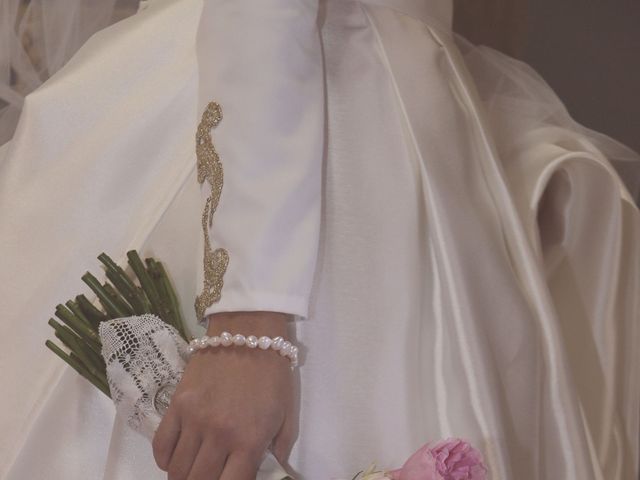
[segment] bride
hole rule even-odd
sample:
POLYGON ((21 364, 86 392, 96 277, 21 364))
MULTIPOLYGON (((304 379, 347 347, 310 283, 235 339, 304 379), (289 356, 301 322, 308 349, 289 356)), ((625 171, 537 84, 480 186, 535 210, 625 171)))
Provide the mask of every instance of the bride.
POLYGON ((634 371, 637 359, 640 270, 640 215, 615 167, 640 161, 637 153, 574 122, 546 84, 527 66, 488 47, 474 47, 451 33, 451 0, 155 0, 139 13, 96 34, 59 72, 27 98, 14 137, 0 149, 0 291, 4 316, 0 326, 3 397, 0 479, 161 478, 234 480, 254 478, 267 449, 296 477, 312 479, 349 478, 371 462, 394 469, 424 442, 448 437, 466 438, 482 451, 492 479, 628 480, 638 475, 640 385, 634 371), (117 258, 132 247, 162 259, 171 272, 193 335, 230 333, 287 338, 300 347, 300 367, 292 372, 286 359, 269 351, 234 347, 203 349, 194 355, 151 444, 127 429, 107 399, 55 359, 42 345, 50 333, 45 321, 57 303, 82 291, 80 277, 102 250, 117 258))

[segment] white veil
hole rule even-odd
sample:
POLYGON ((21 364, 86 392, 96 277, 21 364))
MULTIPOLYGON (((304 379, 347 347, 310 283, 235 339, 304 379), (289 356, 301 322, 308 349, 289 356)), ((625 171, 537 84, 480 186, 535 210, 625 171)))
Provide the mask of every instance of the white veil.
POLYGON ((476 46, 460 35, 455 35, 456 42, 462 53, 467 66, 486 110, 489 119, 494 125, 493 132, 502 132, 503 138, 496 139, 501 148, 503 157, 509 159, 511 148, 516 148, 523 139, 521 133, 526 131, 533 136, 542 129, 571 132, 580 140, 592 145, 606 157, 617 172, 635 203, 640 204, 640 154, 618 141, 605 134, 593 130, 574 120, 561 100, 543 78, 528 64, 486 46, 476 46))
POLYGON ((90 36, 99 30, 135 12, 138 4, 138 0, 32 0, 27 3, 23 0, 0 0, 0 146, 12 137, 17 123, 25 96, 32 92, 65 64, 90 36))

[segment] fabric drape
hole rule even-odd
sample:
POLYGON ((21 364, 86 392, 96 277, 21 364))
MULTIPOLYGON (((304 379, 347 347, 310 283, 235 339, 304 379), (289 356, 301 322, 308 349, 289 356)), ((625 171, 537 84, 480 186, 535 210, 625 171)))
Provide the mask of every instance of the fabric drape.
MULTIPOLYGON (((215 21, 201 0, 155 0, 142 12, 96 34, 59 73, 28 97, 14 138, 0 149, 0 293, 4 315, 0 323, 0 382, 7 387, 1 403, 0 479, 49 478, 162 479, 146 440, 128 431, 106 398, 62 365, 42 344, 51 335, 46 321, 56 304, 82 291, 81 274, 96 267, 95 256, 104 250, 120 262, 130 247, 161 258, 171 272, 193 333, 200 328, 191 304, 203 288, 203 207, 212 191, 199 182, 195 137, 207 101, 219 101, 224 116, 210 134, 226 176, 210 228, 212 248, 228 248, 229 268, 218 306, 223 309, 225 292, 242 292, 246 308, 261 308, 248 285, 270 284, 305 300, 295 304, 291 333, 302 346, 299 374, 300 432, 290 462, 303 479, 350 478, 374 459, 380 466, 397 467, 425 441, 450 436, 467 438, 483 452, 493 479, 626 480, 637 476, 639 384, 632 370, 637 363, 640 268, 640 215, 615 166, 637 167, 639 156, 618 143, 574 123, 548 86, 527 66, 487 48, 470 46, 450 33, 450 2, 319 0, 313 27, 315 2, 294 2, 260 15, 266 24, 236 40, 238 59, 225 59, 222 31, 235 40, 237 32, 216 28, 217 47, 201 43, 197 27, 215 21), (241 57, 250 56, 254 33, 261 62, 239 68, 241 57), (233 251, 258 247, 264 255, 255 265, 233 251), (291 249, 298 261, 287 262, 292 230, 310 243, 291 249), (258 189, 266 177, 277 184, 263 186, 272 196, 245 190, 240 180, 258 189), (287 43, 285 60, 259 49, 287 43), (299 29, 286 21, 289 13, 302 17, 299 29), (268 22, 291 27, 269 34, 268 22), (321 55, 322 68, 306 60, 321 55), (278 95, 261 99, 263 88, 278 95)), ((222 2, 231 14, 243 12, 244 2, 222 2)))

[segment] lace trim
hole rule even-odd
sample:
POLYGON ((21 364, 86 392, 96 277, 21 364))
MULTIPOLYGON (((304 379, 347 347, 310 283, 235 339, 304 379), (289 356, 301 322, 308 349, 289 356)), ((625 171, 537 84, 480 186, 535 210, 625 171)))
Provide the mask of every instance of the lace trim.
POLYGON ((223 248, 213 250, 210 243, 209 229, 212 223, 212 217, 218 205, 223 185, 223 168, 219 157, 212 143, 211 130, 219 124, 222 118, 222 111, 220 105, 211 101, 204 112, 196 134, 197 176, 198 182, 202 185, 206 179, 211 188, 211 193, 206 202, 202 217, 202 226, 204 237, 204 286, 202 292, 196 298, 194 306, 198 320, 202 319, 207 308, 220 300, 223 283, 223 277, 227 269, 229 258, 227 250, 223 248))
POLYGON ((109 387, 113 401, 119 414, 126 419, 129 427, 151 439, 161 420, 162 412, 158 400, 168 403, 163 397, 172 391, 182 378, 185 366, 189 358, 188 345, 174 328, 166 324, 157 316, 150 314, 120 318, 100 323, 99 330, 109 387))

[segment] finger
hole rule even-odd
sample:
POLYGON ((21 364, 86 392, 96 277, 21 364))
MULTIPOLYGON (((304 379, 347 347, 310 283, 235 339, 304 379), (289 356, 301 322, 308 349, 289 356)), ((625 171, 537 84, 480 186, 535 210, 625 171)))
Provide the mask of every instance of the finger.
POLYGON ((171 457, 179 438, 180 430, 180 422, 177 414, 170 410, 163 418, 153 438, 152 445, 154 458, 159 468, 164 471, 167 471, 171 457))
POLYGON ((299 423, 299 415, 297 412, 297 406, 293 398, 288 399, 291 403, 289 408, 287 408, 288 413, 285 415, 283 423, 280 430, 276 435, 273 440, 270 447, 271 451, 282 467, 289 468, 288 460, 298 435, 299 423))
POLYGON ((227 456, 227 450, 222 448, 217 444, 210 440, 205 440, 202 444, 194 462, 187 480, 217 480, 220 476, 223 470, 227 456))
POLYGON ((273 440, 270 447, 271 451, 278 461, 283 467, 287 466, 288 459, 296 439, 298 432, 298 428, 297 415, 287 414, 280 430, 273 440))
POLYGON ((226 462, 221 476, 219 480, 255 480, 261 457, 257 454, 247 453, 236 451, 230 454, 226 462))
POLYGON ((201 446, 201 437, 192 429, 183 429, 181 433, 177 444, 169 463, 168 476, 168 480, 186 480, 201 446))

